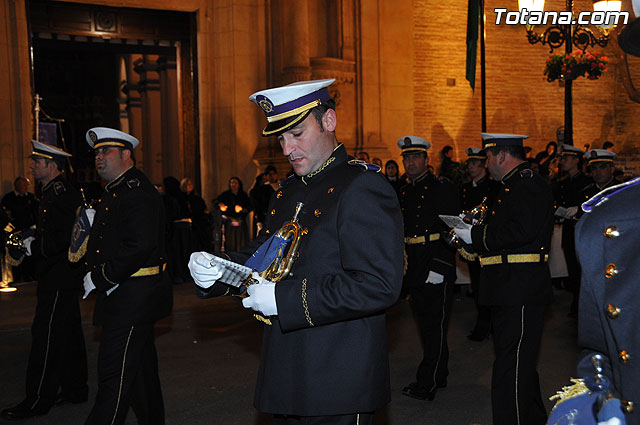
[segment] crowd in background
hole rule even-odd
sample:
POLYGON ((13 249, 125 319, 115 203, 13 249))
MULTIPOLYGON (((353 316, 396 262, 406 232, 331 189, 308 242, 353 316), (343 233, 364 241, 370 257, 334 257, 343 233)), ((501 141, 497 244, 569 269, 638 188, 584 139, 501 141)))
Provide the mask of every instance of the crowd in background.
MULTIPOLYGON (((525 147, 528 161, 533 169, 546 179, 552 185, 567 174, 560 167, 560 153, 556 142, 550 141, 543 150, 534 155, 531 147, 525 147)), ((454 159, 454 150, 452 146, 445 145, 438 154, 440 163, 437 173, 432 165, 428 166, 429 172, 440 177, 445 177, 458 186, 470 180, 465 161, 457 163, 454 159)), ((397 191, 408 182, 406 175, 400 169, 397 162, 393 159, 386 161, 383 169, 381 159, 373 158, 370 162, 368 153, 363 151, 356 156, 360 159, 379 165, 388 180, 397 191)), ((618 183, 628 180, 630 176, 625 177, 623 171, 619 168, 614 168, 613 177, 618 183)), ((592 174, 586 161, 580 160, 581 172, 587 175, 592 174)), ((614 144, 606 140, 602 145, 602 149, 609 151, 614 151, 614 144)), ((588 150, 590 145, 585 145, 583 150, 588 150)), ((431 157, 429 163, 435 163, 431 157)))
MULTIPOLYGON (((168 269, 175 283, 182 283, 191 279, 187 266, 190 253, 201 250, 215 253, 241 250, 259 232, 266 217, 270 197, 276 192, 280 182, 276 168, 269 164, 264 172, 257 175, 250 190, 246 192, 242 180, 234 175, 229 179, 228 188, 211 201, 210 206, 196 191, 193 181, 185 177, 181 181, 171 175, 155 186, 162 195, 166 217, 166 241, 169 248, 168 269)), ((34 225, 38 202, 37 196, 29 191, 30 183, 28 178, 20 176, 14 180, 14 189, 3 196, 1 202, 0 221, 3 229, 10 221, 16 231, 22 231, 34 225)), ((556 185, 565 175, 560 164, 560 153, 556 142, 550 141, 544 150, 534 155, 531 148, 526 147, 527 158, 532 168, 543 176, 551 185, 556 185)), ((454 149, 447 144, 439 153, 437 170, 431 165, 427 166, 430 173, 450 180, 459 188, 470 179, 465 160, 457 163, 454 159, 454 149)), ((397 193, 408 183, 407 176, 393 158, 383 163, 378 157, 370 158, 367 152, 361 151, 356 154, 357 159, 379 166, 397 193)), ((31 263, 28 259, 20 265, 12 269, 13 281, 33 280, 31 263)), ((101 188, 87 187, 88 199, 98 199, 101 188)), ((616 168, 613 177, 617 183, 623 180, 622 171, 616 168)), ((588 176, 591 172, 584 161, 580 161, 581 172, 588 176)), ((602 149, 612 150, 614 145, 610 142, 604 142, 602 149)))
MULTIPOLYGON (((196 251, 205 251, 215 253, 235 251, 242 249, 261 229, 265 219, 270 198, 279 186, 278 171, 272 164, 257 176, 254 184, 248 194, 240 177, 232 176, 228 182, 228 188, 207 204, 197 191, 192 180, 186 177, 180 180, 172 176, 165 177, 161 184, 155 185, 162 197, 166 220, 165 234, 168 250, 167 268, 175 284, 192 280, 187 266, 190 254, 196 251)), ((35 226, 38 204, 37 190, 29 191, 31 183, 28 178, 19 175, 14 182, 14 189, 3 196, 0 202, 0 224, 3 230, 10 222, 12 232, 20 232, 35 226)), ((34 279, 32 262, 28 256, 19 266, 9 267, 3 264, 3 281, 30 281, 34 279)), ((91 185, 85 189, 89 203, 97 202, 103 188, 91 185)))

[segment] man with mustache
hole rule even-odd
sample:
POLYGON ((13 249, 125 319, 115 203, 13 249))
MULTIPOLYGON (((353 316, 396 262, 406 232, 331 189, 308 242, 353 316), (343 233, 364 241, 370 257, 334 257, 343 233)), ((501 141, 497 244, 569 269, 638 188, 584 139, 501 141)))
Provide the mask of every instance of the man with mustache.
POLYGON ((98 391, 95 402, 85 425, 124 424, 130 405, 141 424, 164 424, 164 407, 159 378, 153 328, 154 322, 170 314, 172 305, 171 283, 166 269, 164 207, 159 193, 143 172, 135 167, 134 149, 140 143, 135 137, 115 129, 97 127, 87 131, 86 140, 95 152, 96 171, 107 183, 97 208, 90 233, 85 260, 90 270, 84 277, 85 298, 94 290, 96 294, 94 324, 103 326, 98 357, 98 391))

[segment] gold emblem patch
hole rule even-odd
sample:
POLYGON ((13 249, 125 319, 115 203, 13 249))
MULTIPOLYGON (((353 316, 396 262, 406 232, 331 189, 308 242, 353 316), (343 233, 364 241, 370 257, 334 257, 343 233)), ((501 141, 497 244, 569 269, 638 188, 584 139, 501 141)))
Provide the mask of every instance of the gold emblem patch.
POLYGON ((273 108, 273 104, 267 99, 263 99, 258 102, 258 103, 261 108, 267 113, 268 113, 272 112, 273 108))
POLYGON ((95 142, 99 139, 94 131, 89 131, 89 137, 92 142, 95 142))

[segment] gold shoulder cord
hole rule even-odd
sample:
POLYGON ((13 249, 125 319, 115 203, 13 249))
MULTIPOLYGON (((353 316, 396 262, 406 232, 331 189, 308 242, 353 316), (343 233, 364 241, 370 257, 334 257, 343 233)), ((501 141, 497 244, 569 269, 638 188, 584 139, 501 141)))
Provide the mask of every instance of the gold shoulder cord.
POLYGON ((556 394, 550 397, 549 396, 549 401, 558 400, 554 408, 563 401, 574 398, 589 392, 589 388, 585 385, 584 379, 577 379, 573 378, 569 380, 574 384, 572 385, 562 387, 562 390, 556 392, 556 394))

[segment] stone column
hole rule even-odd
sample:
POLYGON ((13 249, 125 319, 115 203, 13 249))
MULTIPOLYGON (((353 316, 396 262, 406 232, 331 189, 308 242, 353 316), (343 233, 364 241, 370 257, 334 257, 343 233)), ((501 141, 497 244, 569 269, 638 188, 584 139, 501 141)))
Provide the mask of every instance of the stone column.
POLYGON ((286 2, 286 6, 282 8, 282 28, 286 30, 287 34, 283 39, 284 48, 283 55, 284 60, 283 77, 283 83, 288 83, 310 79, 311 73, 309 54, 309 35, 308 0, 297 0, 292 2, 286 2))
MULTIPOLYGON (((142 129, 143 125, 142 110, 140 87, 140 76, 135 70, 135 64, 142 60, 142 55, 136 54, 124 55, 127 75, 127 85, 123 88, 127 97, 127 106, 129 133, 140 140, 142 140, 142 129)), ((146 145, 142 144, 136 149, 137 168, 145 169, 144 153, 146 145)))
POLYGON ((160 82, 161 110, 161 127, 163 162, 163 176, 172 175, 180 179, 186 176, 194 180, 195 176, 192 172, 185 174, 185 170, 183 166, 183 157, 182 140, 179 125, 177 78, 177 70, 175 60, 163 56, 158 59, 158 71, 160 82))
POLYGON ((137 61, 135 69, 140 75, 141 79, 139 84, 141 93, 142 115, 142 134, 139 142, 145 146, 143 151, 144 165, 144 172, 154 184, 163 180, 162 151, 162 112, 161 97, 159 79, 157 76, 157 55, 144 55, 142 61, 137 61))

